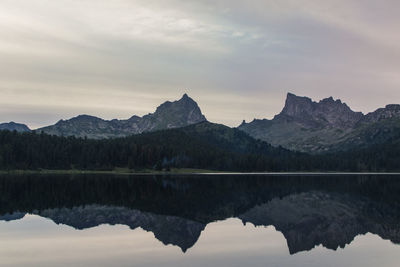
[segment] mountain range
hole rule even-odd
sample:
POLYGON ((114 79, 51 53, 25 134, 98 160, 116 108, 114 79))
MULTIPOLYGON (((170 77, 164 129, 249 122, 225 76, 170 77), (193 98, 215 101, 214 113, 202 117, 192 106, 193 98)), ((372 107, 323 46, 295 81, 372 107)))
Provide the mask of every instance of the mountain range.
MULTIPOLYGON (((363 148, 378 144, 383 144, 397 136, 400 131, 400 105, 391 104, 365 115, 360 112, 355 112, 345 103, 340 100, 335 100, 331 97, 315 102, 307 97, 301 97, 288 93, 283 110, 271 120, 265 119, 255 119, 248 123, 244 122, 236 128, 255 138, 264 141, 276 147, 280 146, 289 150, 312 153, 336 152, 363 148)), ((94 116, 82 115, 66 120, 60 120, 55 124, 34 130, 51 135, 85 137, 92 139, 116 138, 169 129, 179 128, 207 121, 196 102, 185 93, 181 99, 173 102, 168 101, 160 105, 155 112, 141 117, 135 115, 128 119, 124 120, 115 119, 111 120, 105 120, 94 116)), ((0 124, 0 130, 8 129, 12 131, 25 132, 31 130, 25 125, 12 122, 0 124)))
POLYGON ((367 147, 373 144, 380 144, 385 142, 400 132, 400 105, 388 105, 373 112, 364 115, 363 113, 354 111, 340 100, 334 100, 332 97, 316 102, 307 97, 300 97, 288 92, 285 105, 282 111, 271 120, 265 119, 255 119, 251 122, 247 123, 245 121, 237 128, 257 139, 263 140, 275 146, 281 146, 291 150, 313 153, 327 152, 349 150, 355 148, 367 147))
POLYGON ((113 119, 108 121, 97 117, 86 115, 80 115, 68 120, 60 120, 54 125, 49 126, 37 129, 37 131, 52 135, 84 137, 96 139, 120 137, 165 129, 177 128, 206 121, 205 117, 202 113, 196 102, 185 93, 180 100, 172 102, 168 101, 159 106, 155 112, 141 117, 135 115, 126 120, 113 119))

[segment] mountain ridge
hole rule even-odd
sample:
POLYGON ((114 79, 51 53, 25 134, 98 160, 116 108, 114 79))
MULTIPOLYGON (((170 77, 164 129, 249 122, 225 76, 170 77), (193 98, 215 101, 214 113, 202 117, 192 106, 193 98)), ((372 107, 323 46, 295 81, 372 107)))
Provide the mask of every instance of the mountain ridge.
MULTIPOLYGON (((297 96, 288 92, 285 105, 281 112, 272 119, 255 119, 247 124, 245 121, 237 128, 246 132, 253 137, 267 142, 275 146, 282 146, 288 149, 293 150, 310 153, 317 153, 341 150, 347 150, 356 146, 364 146, 369 144, 366 142, 362 143, 356 142, 358 138, 374 131, 378 124, 392 124, 388 121, 400 117, 400 105, 395 104, 391 104, 364 115, 362 112, 355 112, 348 106, 339 99, 335 100, 331 97, 323 99, 318 102, 312 101, 310 98, 297 96)), ((381 141, 387 141, 392 135, 388 135, 381 139, 381 141)))
MULTIPOLYGON (((325 98, 317 102, 308 97, 296 95, 288 92, 282 111, 271 119, 255 119, 249 123, 245 121, 236 128, 255 138, 264 141, 276 147, 280 146, 290 150, 315 154, 350 150, 356 148, 363 148, 372 145, 384 143, 396 135, 400 128, 400 104, 390 104, 366 114, 352 110, 346 103, 332 97, 325 98)), ((185 93, 178 101, 167 101, 158 106, 154 113, 150 113, 141 117, 134 115, 127 119, 118 119, 106 120, 90 115, 82 114, 67 120, 59 120, 56 124, 40 128, 35 131, 51 135, 66 136, 72 136, 93 139, 100 139, 117 138, 149 132, 168 129, 180 128, 207 121, 197 103, 185 93)), ((23 131, 31 131, 26 125, 11 123, 0 124, 0 129, 23 131)))
POLYGON ((156 111, 140 117, 136 115, 131 116, 129 119, 123 120, 116 119, 106 120, 94 116, 83 114, 72 118, 68 120, 60 120, 55 124, 37 129, 36 131, 53 135, 66 136, 85 137, 94 139, 113 138, 165 129, 178 128, 193 124, 207 120, 201 111, 197 103, 185 93, 180 100, 171 102, 167 101, 157 107, 156 111))

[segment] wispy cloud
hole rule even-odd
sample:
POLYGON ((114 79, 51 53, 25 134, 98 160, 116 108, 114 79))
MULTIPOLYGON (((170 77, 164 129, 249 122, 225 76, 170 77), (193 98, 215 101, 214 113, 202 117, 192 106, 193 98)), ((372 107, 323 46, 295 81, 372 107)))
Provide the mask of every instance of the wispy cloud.
POLYGON ((370 0, 329 0, 325 1, 309 0, 270 0, 266 1, 208 0, 201 1, 181 0, 118 0, 114 1, 92 0, 72 1, 30 0, 2 0, 0 12, 0 105, 4 107, 0 115, 0 121, 15 120, 26 122, 35 121, 35 126, 54 122, 54 115, 44 116, 49 110, 63 118, 85 112, 104 117, 123 117, 150 112, 163 100, 178 98, 185 91, 201 103, 207 116, 215 121, 236 125, 243 119, 249 120, 255 117, 270 117, 279 112, 287 91, 312 96, 316 99, 332 95, 343 99, 356 109, 366 112, 390 102, 400 102, 400 81, 397 74, 400 68, 400 42, 397 27, 400 23, 397 13, 400 7, 398 1, 387 1, 383 4, 370 0))

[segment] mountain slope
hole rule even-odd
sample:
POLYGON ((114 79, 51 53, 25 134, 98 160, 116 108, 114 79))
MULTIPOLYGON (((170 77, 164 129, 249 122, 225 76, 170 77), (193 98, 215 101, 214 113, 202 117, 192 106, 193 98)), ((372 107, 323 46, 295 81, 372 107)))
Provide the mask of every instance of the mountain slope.
POLYGON ((318 102, 313 102, 310 98, 304 97, 299 97, 292 94, 288 93, 285 105, 281 113, 277 115, 271 120, 254 120, 249 123, 244 122, 237 128, 258 139, 266 141, 275 146, 282 146, 288 149, 311 153, 317 153, 351 149, 356 148, 366 147, 373 144, 382 143, 391 138, 393 132, 396 132, 400 126, 397 122, 400 117, 400 105, 390 105, 371 113, 364 115, 360 112, 354 112, 344 103, 339 100, 334 100, 332 97, 324 99, 318 102))
POLYGON ((61 120, 54 125, 38 129, 37 131, 53 135, 66 136, 85 137, 97 139, 123 137, 125 136, 164 129, 178 128, 204 121, 207 121, 196 102, 185 93, 180 100, 172 102, 167 101, 158 107, 154 113, 146 115, 142 117, 134 116, 126 120, 119 120, 115 119, 110 121, 87 115, 80 115, 69 120, 61 120))
POLYGON ((14 130, 18 132, 27 132, 32 131, 24 124, 23 124, 12 122, 8 122, 10 123, 1 123, 0 126, 0 130, 5 130, 14 131, 14 130))

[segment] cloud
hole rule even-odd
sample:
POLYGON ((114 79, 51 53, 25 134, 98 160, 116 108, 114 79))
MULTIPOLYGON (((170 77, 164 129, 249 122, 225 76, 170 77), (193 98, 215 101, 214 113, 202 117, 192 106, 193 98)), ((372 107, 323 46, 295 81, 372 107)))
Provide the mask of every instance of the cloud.
POLYGON ((383 4, 368 0, 362 1, 270 0, 266 1, 206 0, 202 1, 180 0, 118 0, 114 1, 96 0, 69 1, 36 0, 3 0, 0 12, 0 82, 0 104, 8 109, 0 114, 0 121, 19 120, 38 126, 53 123, 56 117, 64 118, 81 113, 88 113, 106 118, 121 117, 152 112, 162 101, 176 99, 185 91, 198 101, 206 114, 213 121, 236 125, 244 119, 250 120, 256 117, 271 117, 281 109, 287 90, 316 99, 332 95, 343 100, 356 109, 367 112, 391 102, 400 102, 398 71, 400 67, 400 42, 397 30, 400 20, 396 12, 400 4, 396 1, 387 1, 383 4))

